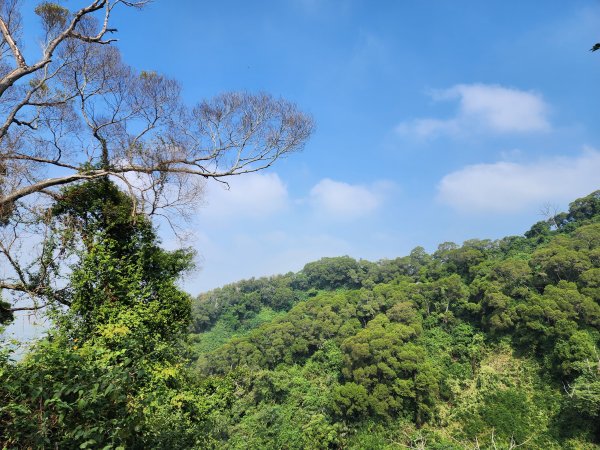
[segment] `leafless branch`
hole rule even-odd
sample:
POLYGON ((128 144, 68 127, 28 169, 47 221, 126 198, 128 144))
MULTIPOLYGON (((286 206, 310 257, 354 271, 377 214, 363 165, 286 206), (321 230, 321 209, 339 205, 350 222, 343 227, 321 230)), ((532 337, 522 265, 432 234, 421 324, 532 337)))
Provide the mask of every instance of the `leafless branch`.
POLYGON ((0 71, 0 258, 0 268, 7 267, 8 274, 0 273, 0 289, 40 300, 39 305, 64 300, 64 294, 53 281, 59 272, 60 261, 65 261, 64 243, 50 244, 48 232, 51 220, 47 216, 49 203, 60 199, 65 186, 105 177, 113 178, 132 198, 136 212, 163 217, 174 232, 178 226, 169 214, 185 215, 191 204, 201 198, 206 178, 227 184, 227 177, 250 173, 269 168, 279 159, 302 148, 313 130, 313 120, 290 102, 261 93, 253 94, 244 92, 224 93, 190 108, 181 98, 181 89, 176 81, 150 71, 136 71, 123 62, 118 49, 110 45, 116 30, 111 25, 111 17, 117 7, 142 8, 148 1, 88 0, 86 5, 72 11, 60 5, 41 3, 36 9, 45 36, 39 58, 25 57, 20 47, 22 28, 20 18, 21 3, 16 0, 6 0, 0 4, 0 54, 3 66, 0 71), (22 250, 34 244, 38 247, 35 252, 22 250))

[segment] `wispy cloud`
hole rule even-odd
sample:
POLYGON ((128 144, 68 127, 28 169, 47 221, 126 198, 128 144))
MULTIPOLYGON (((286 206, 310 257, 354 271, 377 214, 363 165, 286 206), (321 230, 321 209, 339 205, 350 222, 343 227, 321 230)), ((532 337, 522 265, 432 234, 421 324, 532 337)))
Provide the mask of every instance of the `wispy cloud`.
POLYGON ((237 218, 266 218, 286 208, 289 202, 288 189, 276 173, 252 173, 239 177, 232 177, 228 179, 229 189, 226 185, 215 182, 209 183, 206 188, 206 205, 200 210, 199 215, 203 218, 217 220, 237 218))
POLYGON ((592 192, 600 187, 600 151, 588 148, 579 156, 570 158, 558 157, 522 164, 510 162, 471 165, 445 176, 438 185, 438 200, 460 211, 472 213, 514 213, 533 207, 539 206, 545 202, 565 202, 592 192))
POLYGON ((381 71, 387 69, 389 54, 386 42, 374 33, 362 31, 358 36, 357 40, 352 53, 344 70, 347 74, 356 81, 364 82, 376 70, 381 71))
POLYGON ((461 84, 445 90, 435 91, 430 94, 435 101, 458 101, 458 106, 455 115, 447 119, 431 118, 421 118, 400 123, 395 130, 400 134, 420 138, 428 138, 443 135, 452 135, 456 136, 469 134, 475 132, 510 133, 517 133, 547 131, 551 128, 548 119, 549 107, 540 95, 533 92, 526 91, 494 85, 476 84, 461 84))
POLYGON ((324 217, 341 220, 349 220, 361 218, 369 215, 373 213, 382 205, 386 191, 393 187, 392 183, 384 181, 379 182, 369 186, 346 183, 325 178, 315 185, 310 192, 310 203, 319 215, 324 217))

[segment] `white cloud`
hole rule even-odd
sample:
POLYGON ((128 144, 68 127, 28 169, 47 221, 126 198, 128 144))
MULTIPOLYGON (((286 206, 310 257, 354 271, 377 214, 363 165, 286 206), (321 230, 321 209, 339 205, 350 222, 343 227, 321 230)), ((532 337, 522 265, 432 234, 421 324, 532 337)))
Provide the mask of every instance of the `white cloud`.
POLYGON ((427 118, 425 119, 416 119, 412 121, 404 122, 400 124, 396 127, 396 131, 401 135, 408 136, 414 136, 420 139, 434 137, 445 134, 450 135, 458 135, 461 129, 460 124, 457 120, 453 119, 443 120, 427 118))
POLYGON ((540 95, 535 93, 496 85, 474 84, 469 85, 461 84, 445 90, 437 91, 431 93, 432 98, 437 101, 450 100, 458 100, 458 108, 454 116, 448 119, 422 118, 401 123, 397 126, 396 131, 402 135, 411 135, 421 138, 435 137, 439 135, 461 135, 476 132, 511 133, 533 132, 546 131, 550 129, 548 118, 549 107, 540 95))
POLYGON ((229 189, 223 184, 216 182, 208 183, 205 198, 206 205, 200 210, 199 214, 202 218, 219 220, 237 218, 265 218, 286 208, 289 201, 287 188, 276 173, 251 173, 238 177, 232 177, 228 179, 229 189))
POLYGON ((392 187, 392 183, 383 181, 375 184, 369 187, 360 185, 354 185, 325 178, 315 185, 310 192, 310 203, 314 207, 318 214, 331 218, 345 220, 354 219, 370 215, 378 209, 383 202, 385 191, 392 187))
POLYGON ((542 205, 545 202, 566 202, 582 196, 600 188, 600 151, 586 148, 580 156, 571 158, 565 157, 546 159, 526 164, 507 162, 471 165, 443 177, 438 186, 438 200, 460 211, 476 213, 511 213, 542 205))

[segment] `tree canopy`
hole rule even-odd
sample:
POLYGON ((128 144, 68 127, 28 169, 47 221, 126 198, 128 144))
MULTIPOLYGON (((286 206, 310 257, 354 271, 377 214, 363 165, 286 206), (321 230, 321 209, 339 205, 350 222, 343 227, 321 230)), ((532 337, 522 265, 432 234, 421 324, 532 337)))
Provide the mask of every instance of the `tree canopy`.
MULTIPOLYGON (((142 8, 148 1, 96 0, 74 10, 61 3, 41 2, 34 8, 39 20, 39 29, 24 29, 20 14, 25 4, 16 0, 0 2, 1 61, 0 66, 0 265, 7 268, 0 281, 0 290, 12 291, 11 298, 15 303, 20 295, 44 303, 57 300, 54 293, 61 282, 54 277, 65 270, 60 268, 62 252, 60 242, 49 242, 51 214, 48 204, 73 191, 63 191, 62 187, 110 177, 130 196, 135 210, 151 215, 170 210, 182 215, 201 195, 206 179, 225 181, 226 177, 257 171, 269 167, 278 159, 301 149, 312 132, 313 120, 290 102, 264 93, 228 92, 192 105, 182 98, 179 82, 152 71, 135 69, 122 60, 119 50, 112 44, 116 31, 111 25, 112 17, 120 8, 142 8), (43 49, 37 59, 25 55, 21 44, 24 34, 41 39, 43 49)), ((19 308, 37 308, 29 302, 19 308)))

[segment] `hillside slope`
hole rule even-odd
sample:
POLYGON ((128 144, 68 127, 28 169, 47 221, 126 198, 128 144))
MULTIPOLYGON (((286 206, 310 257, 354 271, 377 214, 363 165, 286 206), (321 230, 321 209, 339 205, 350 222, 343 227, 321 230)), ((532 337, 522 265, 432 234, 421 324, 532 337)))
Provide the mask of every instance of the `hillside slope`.
POLYGON ((348 257, 326 258, 306 265, 299 273, 242 281, 201 295, 195 302, 193 338, 197 369, 225 392, 222 404, 210 413, 210 439, 214 445, 232 448, 496 448, 600 448, 600 213, 600 190, 572 203, 568 212, 535 224, 526 234, 497 240, 468 240, 461 246, 444 242, 431 256, 418 247, 405 257, 373 263, 348 257))

